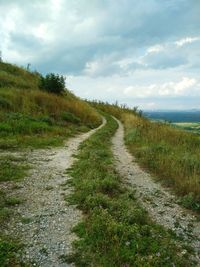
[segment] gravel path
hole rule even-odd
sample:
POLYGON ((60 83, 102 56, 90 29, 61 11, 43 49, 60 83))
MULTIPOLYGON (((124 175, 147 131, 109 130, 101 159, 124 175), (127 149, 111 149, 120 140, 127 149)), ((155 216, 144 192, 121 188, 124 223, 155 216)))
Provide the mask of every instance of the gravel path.
POLYGON ((22 196, 25 201, 15 209, 15 215, 8 225, 7 233, 12 236, 19 237, 25 245, 25 249, 21 260, 30 261, 32 266, 53 267, 73 266, 62 262, 60 256, 68 254, 71 250, 71 243, 76 237, 71 233, 71 229, 80 219, 82 213, 73 206, 67 205, 64 196, 70 194, 71 190, 66 183, 69 177, 66 171, 73 164, 74 160, 73 156, 78 149, 80 143, 84 141, 96 131, 105 124, 105 119, 103 124, 98 128, 86 133, 80 135, 69 140, 62 148, 58 148, 35 150, 27 154, 27 158, 31 165, 30 176, 26 178, 21 182, 17 184, 18 188, 12 194, 22 196))
POLYGON ((148 211, 153 220, 169 229, 171 229, 176 232, 177 235, 182 237, 185 243, 192 246, 196 252, 195 257, 196 261, 198 262, 197 266, 200 266, 200 223, 198 219, 190 212, 180 207, 176 202, 176 197, 168 190, 164 188, 158 183, 155 182, 148 173, 144 172, 137 164, 134 157, 128 152, 124 144, 124 132, 123 125, 117 120, 119 126, 118 130, 116 134, 112 140, 113 144, 113 152, 116 159, 116 168, 119 173, 125 178, 128 185, 136 189, 136 195, 138 199, 141 203, 144 208, 148 211))

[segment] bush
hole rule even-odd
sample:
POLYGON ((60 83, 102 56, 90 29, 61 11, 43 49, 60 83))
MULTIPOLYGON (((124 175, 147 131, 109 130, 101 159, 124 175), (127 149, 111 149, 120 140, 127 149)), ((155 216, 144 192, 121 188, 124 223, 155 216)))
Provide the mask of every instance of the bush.
POLYGON ((11 104, 10 101, 9 101, 6 99, 0 96, 0 108, 4 108, 7 109, 11 108, 11 104))
POLYGON ((80 123, 81 119, 80 121, 80 118, 69 112, 62 112, 61 114, 61 118, 65 121, 67 121, 73 123, 80 123))
POLYGON ((65 88, 65 78, 61 75, 60 77, 58 74, 56 75, 52 73, 48 74, 45 77, 41 76, 40 83, 39 85, 40 89, 45 90, 52 93, 59 94, 63 92, 65 88))

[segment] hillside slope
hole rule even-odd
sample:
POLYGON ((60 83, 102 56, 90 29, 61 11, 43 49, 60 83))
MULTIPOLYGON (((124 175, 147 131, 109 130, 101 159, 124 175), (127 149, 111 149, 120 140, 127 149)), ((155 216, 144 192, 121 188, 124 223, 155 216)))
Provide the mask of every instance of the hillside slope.
POLYGON ((177 195, 180 196, 179 201, 184 207, 192 209, 198 212, 200 211, 200 139, 198 135, 184 131, 165 123, 152 122, 142 116, 142 114, 135 109, 131 110, 126 107, 122 107, 115 105, 111 105, 107 103, 95 102, 91 104, 96 108, 109 113, 115 116, 123 122, 125 129, 125 142, 131 154, 135 156, 137 160, 143 168, 147 169, 149 172, 166 186, 172 188, 177 195))
POLYGON ((22 68, 9 64, 0 62, 0 148, 3 149, 22 146, 43 147, 50 145, 60 145, 65 138, 78 131, 85 131, 89 128, 93 128, 101 123, 101 118, 97 112, 85 102, 81 100, 67 90, 61 95, 55 95, 39 89, 39 84, 40 76, 37 72, 33 73, 29 72, 22 68))

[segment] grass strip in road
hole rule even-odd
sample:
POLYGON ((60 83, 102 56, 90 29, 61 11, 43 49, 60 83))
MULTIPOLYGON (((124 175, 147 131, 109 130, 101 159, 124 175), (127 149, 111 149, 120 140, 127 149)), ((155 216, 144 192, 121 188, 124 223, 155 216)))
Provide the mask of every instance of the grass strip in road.
POLYGON ((120 177, 116 172, 113 166, 113 156, 111 150, 111 138, 114 134, 117 128, 117 123, 109 116, 106 125, 81 145, 80 151, 78 159, 70 171, 71 177, 70 184, 74 187, 74 191, 68 200, 72 204, 76 204, 82 211, 84 215, 82 221, 73 229, 79 238, 74 243, 74 253, 64 259, 74 262, 78 266, 107 266, 111 267, 124 266, 143 266, 192 266, 192 264, 188 259, 189 254, 186 249, 177 245, 177 240, 167 231, 162 227, 153 223, 144 209, 140 207, 135 197, 134 192, 124 187, 120 177))

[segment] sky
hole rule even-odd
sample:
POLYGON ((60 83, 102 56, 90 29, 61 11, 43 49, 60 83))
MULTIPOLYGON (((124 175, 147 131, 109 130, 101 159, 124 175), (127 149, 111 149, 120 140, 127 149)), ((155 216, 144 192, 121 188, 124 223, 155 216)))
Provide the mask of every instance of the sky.
POLYGON ((66 75, 66 87, 82 98, 103 100, 112 103, 117 101, 122 104, 126 104, 131 107, 136 106, 144 110, 171 109, 200 109, 200 0, 195 0, 79 0, 0 0, 0 49, 3 61, 26 67, 30 62, 32 71, 37 70, 44 75, 51 72, 66 75))

